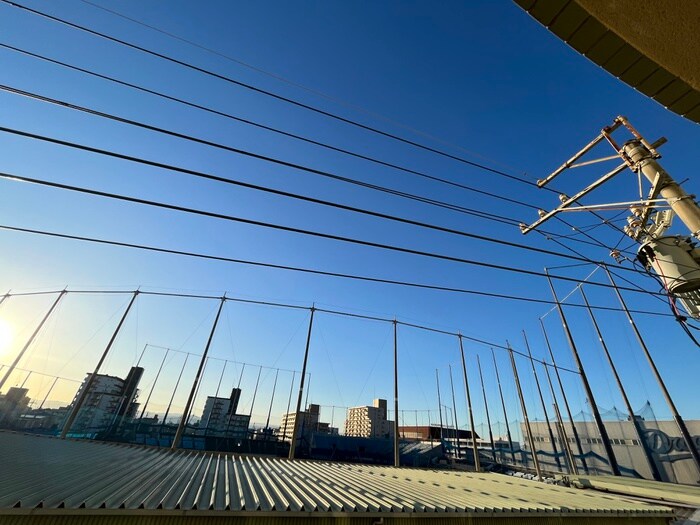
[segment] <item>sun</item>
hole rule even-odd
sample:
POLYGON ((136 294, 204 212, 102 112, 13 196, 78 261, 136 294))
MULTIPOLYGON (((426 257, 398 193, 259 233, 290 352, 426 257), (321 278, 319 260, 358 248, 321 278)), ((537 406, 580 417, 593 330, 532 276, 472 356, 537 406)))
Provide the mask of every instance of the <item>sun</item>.
POLYGON ((13 336, 13 332, 12 328, 9 323, 8 323, 0 317, 0 355, 2 355, 9 349, 12 342, 13 336))

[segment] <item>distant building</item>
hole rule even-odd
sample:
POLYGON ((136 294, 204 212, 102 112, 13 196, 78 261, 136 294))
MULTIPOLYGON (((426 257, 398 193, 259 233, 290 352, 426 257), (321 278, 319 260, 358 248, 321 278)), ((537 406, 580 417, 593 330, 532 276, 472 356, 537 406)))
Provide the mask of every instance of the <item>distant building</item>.
POLYGON ((5 395, 0 394, 0 425, 14 427, 21 415, 28 410, 30 399, 27 395, 28 389, 24 388, 10 387, 5 395))
MULTIPOLYGON (((71 433, 92 434, 113 430, 134 417, 138 408, 136 401, 138 393, 138 384, 145 369, 138 367, 132 367, 125 379, 113 376, 101 374, 96 375, 91 385, 80 411, 71 428, 71 433)), ((68 409, 70 411, 86 387, 92 374, 87 374, 86 379, 82 383, 68 409)))
POLYGON ((394 435, 393 421, 387 420, 387 401, 383 399, 375 399, 372 406, 368 406, 354 407, 349 409, 345 423, 345 435, 357 437, 390 438, 394 435))
MULTIPOLYGON (((309 442, 312 432, 328 434, 338 430, 330 427, 330 423, 320 422, 320 406, 316 404, 310 404, 306 410, 300 412, 300 422, 298 430, 300 436, 304 438, 309 442)), ((296 418, 296 412, 292 412, 283 414, 279 432, 280 439, 286 441, 291 441, 294 429, 296 418)))
POLYGON ((205 405, 199 424, 205 435, 236 438, 246 438, 248 434, 248 430, 250 421, 250 415, 236 414, 241 393, 241 389, 237 388, 233 388, 229 398, 208 396, 205 405))

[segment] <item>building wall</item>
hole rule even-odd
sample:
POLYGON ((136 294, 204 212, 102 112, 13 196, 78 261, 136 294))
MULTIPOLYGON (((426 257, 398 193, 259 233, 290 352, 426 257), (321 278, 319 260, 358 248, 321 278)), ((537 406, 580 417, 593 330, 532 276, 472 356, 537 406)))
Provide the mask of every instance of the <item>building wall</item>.
POLYGON ((386 400, 378 399, 374 399, 374 406, 370 406, 354 407, 349 409, 347 415, 345 423, 345 435, 357 437, 373 437, 392 438, 394 432, 393 421, 388 421, 387 417, 386 400))

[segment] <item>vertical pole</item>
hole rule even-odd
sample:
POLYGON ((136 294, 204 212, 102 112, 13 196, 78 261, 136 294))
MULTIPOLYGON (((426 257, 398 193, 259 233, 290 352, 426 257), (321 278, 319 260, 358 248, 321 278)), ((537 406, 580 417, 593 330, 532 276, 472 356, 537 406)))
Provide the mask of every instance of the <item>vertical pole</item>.
POLYGON ((398 339, 397 328, 398 324, 395 318, 393 322, 394 334, 394 410, 395 414, 394 429, 394 466, 399 468, 400 464, 399 437, 399 423, 398 419, 399 415, 399 396, 398 369, 398 339))
POLYGON ((302 369, 301 373, 299 390, 295 413, 295 417, 292 434, 288 459, 294 459, 295 457, 297 436, 300 424, 301 404, 302 402, 306 373, 312 330, 315 308, 313 305, 310 310, 310 317, 306 342, 302 369))
POLYGON ((269 425, 271 414, 271 412, 274 400, 279 371, 279 369, 276 369, 275 379, 274 380, 271 398, 266 422, 265 427, 266 431, 269 427, 269 425))
POLYGON ((237 385, 237 387, 239 390, 241 385, 243 373, 245 369, 246 365, 246 363, 243 363, 242 366, 237 385))
POLYGON ((156 384, 166 360, 168 354, 170 349, 166 348, 166 351, 161 362, 157 372, 156 376, 152 385, 145 403, 139 418, 136 429, 136 433, 139 430, 141 423, 154 390, 156 384))
POLYGON ((494 464, 496 461, 496 455, 494 439, 491 424, 486 393, 481 364, 479 355, 477 353, 477 360, 478 368, 484 403, 489 434, 490 443, 493 457, 494 464))
POLYGON ((554 434, 551 426, 549 417, 539 381, 529 343, 525 331, 522 331, 524 339, 537 389, 543 410, 544 416, 548 431, 556 463, 559 470, 562 468, 560 460, 558 456, 558 451, 554 434))
POLYGON ((549 386, 556 418, 558 425, 558 431, 566 453, 568 461, 569 471, 572 474, 577 475, 578 471, 563 422, 556 397, 550 373, 546 362, 542 362, 545 371, 549 386))
POLYGON ((41 410, 42 409, 50 394, 56 384, 56 383, 59 378, 55 377, 53 382, 52 382, 51 386, 47 392, 40 405, 37 410, 41 410))
POLYGON ((250 411, 249 415, 252 420, 252 415, 256 398, 262 369, 262 366, 259 366, 259 372, 257 376, 253 397, 251 403, 250 411))
POLYGON ((463 377, 465 386, 465 392, 469 414, 470 422, 470 426, 472 437, 472 442, 473 456, 476 472, 481 472, 479 453, 478 454, 477 437, 475 431, 473 412, 467 371, 462 336, 460 332, 458 336, 463 373, 463 377))
POLYGON ((290 389, 289 393, 287 409, 285 414, 283 430, 282 434, 283 440, 286 439, 286 435, 290 410, 291 405, 291 401, 293 393, 293 388, 295 377, 295 371, 293 371, 292 379, 290 385, 290 389))
POLYGON ((10 291, 9 289, 1 298, 0 296, 0 305, 2 305, 5 301, 7 299, 11 296, 10 291))
POLYGON ((589 402, 599 431, 610 467, 614 476, 621 476, 618 464, 607 433, 596 403, 575 343, 564 314, 563 309, 559 301, 551 279, 546 268, 545 270, 550 287, 566 336, 568 342, 571 349, 589 402))
POLYGON ((162 431, 167 421, 168 416, 181 379, 185 369, 187 363, 191 354, 186 352, 186 357, 184 361, 180 371, 170 399, 163 417, 159 431, 159 440, 162 431))
POLYGON ((459 434, 459 426, 457 420, 457 416, 455 395, 454 388, 452 370, 451 365, 449 365, 449 369, 451 390, 452 395, 453 407, 454 422, 456 435, 457 451, 457 457, 460 458, 461 456, 461 444, 459 434))
POLYGON ((438 400, 439 417, 440 427, 440 439, 443 452, 444 454, 445 450, 443 427, 442 408, 440 391, 439 380, 439 373, 437 367, 435 371, 436 375, 437 392, 438 400))
POLYGON ((571 425, 573 437, 577 447, 582 466, 585 472, 588 473, 588 468, 579 434, 574 422, 571 410, 565 392, 562 380, 556 363, 551 345, 542 318, 540 318, 540 322, 545 340, 555 373, 567 413, 571 425))
POLYGON ((205 364, 207 357, 221 313, 226 301, 225 294, 221 300, 203 353, 185 406, 184 411, 175 434, 173 441, 171 445, 171 449, 176 449, 180 446, 182 437, 187 423, 195 396, 205 364))
POLYGON ((507 344, 511 363, 516 386, 523 414, 526 429, 527 437, 531 452, 536 472, 538 479, 542 480, 542 476, 536 449, 534 443, 531 426, 529 420, 525 401, 523 395, 519 379, 519 377, 513 351, 509 344, 507 344))
POLYGON ((58 294, 58 296, 52 304, 50 308, 44 316, 39 324, 35 329, 19 353, 16 357, 3 377, 0 381, 0 391, 6 382, 14 371, 17 365, 23 357, 27 350, 31 345, 49 317, 61 300, 68 292, 64 290, 58 294))
POLYGON ((497 363, 493 349, 491 349, 492 356, 494 365, 500 397, 502 407, 504 415, 506 430, 512 460, 514 464, 516 461, 514 447, 512 439, 506 406, 502 389, 499 372, 498 368, 497 363))
POLYGON ((59 438, 64 439, 70 430, 96 379, 97 375, 120 331, 139 293, 137 289, 133 294, 131 299, 97 364, 93 372, 88 377, 70 412, 66 421, 63 426, 59 438))
POLYGON ((643 430, 638 419, 635 415, 623 384, 598 324, 582 286, 578 286, 600 343, 612 371, 621 394, 631 421, 633 423, 636 433, 644 451, 646 459, 654 480, 662 482, 662 478, 646 439, 645 439, 643 430))
POLYGON ((143 357, 147 348, 148 348, 149 344, 147 343, 146 343, 137 361, 136 366, 137 368, 140 364, 141 360, 143 357))
POLYGON ((691 455, 696 465, 699 472, 700 470, 700 454, 693 439, 688 430, 684 420, 679 413, 664 382, 647 346, 643 339, 611 274, 607 267, 603 266, 613 287, 620 303, 633 330, 639 344, 662 391, 663 395, 684 440, 687 448, 691 455))

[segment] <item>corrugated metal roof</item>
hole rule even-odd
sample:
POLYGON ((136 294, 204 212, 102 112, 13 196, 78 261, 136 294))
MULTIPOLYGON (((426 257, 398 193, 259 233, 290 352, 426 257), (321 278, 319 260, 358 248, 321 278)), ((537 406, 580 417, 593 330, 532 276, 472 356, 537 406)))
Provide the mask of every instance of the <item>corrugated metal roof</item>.
POLYGON ((0 431, 0 453, 3 457, 0 472, 0 513, 54 511, 58 509, 109 509, 138 512, 157 511, 188 511, 210 513, 230 511, 240 514, 301 516, 382 515, 389 512, 393 515, 473 516, 477 517, 557 515, 612 517, 671 517, 670 509, 585 490, 554 486, 500 475, 376 466, 244 456, 220 453, 159 449, 126 445, 61 439, 0 431))
POLYGON ((646 498, 691 506, 700 507, 700 487, 667 483, 642 479, 605 476, 574 476, 569 479, 578 486, 593 488, 603 491, 609 491, 614 493, 646 498))

